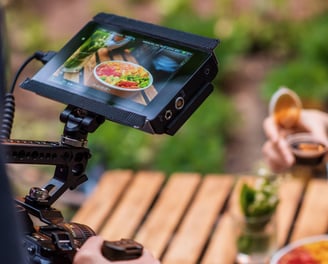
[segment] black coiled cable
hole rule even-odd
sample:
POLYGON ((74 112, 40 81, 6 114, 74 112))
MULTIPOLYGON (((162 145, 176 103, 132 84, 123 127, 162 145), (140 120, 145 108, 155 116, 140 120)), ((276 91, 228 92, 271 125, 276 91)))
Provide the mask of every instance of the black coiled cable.
POLYGON ((1 139, 9 139, 10 137, 13 124, 15 109, 15 99, 12 93, 6 93, 4 97, 3 112, 3 117, 1 125, 0 136, 1 139))
POLYGON ((13 94, 19 76, 25 67, 34 59, 36 59, 40 61, 44 64, 48 62, 56 53, 52 51, 46 52, 46 53, 38 51, 28 58, 25 61, 20 67, 17 72, 11 86, 10 92, 6 93, 4 98, 3 109, 3 118, 1 123, 0 134, 0 139, 9 139, 10 137, 13 124, 15 109, 15 99, 13 94))

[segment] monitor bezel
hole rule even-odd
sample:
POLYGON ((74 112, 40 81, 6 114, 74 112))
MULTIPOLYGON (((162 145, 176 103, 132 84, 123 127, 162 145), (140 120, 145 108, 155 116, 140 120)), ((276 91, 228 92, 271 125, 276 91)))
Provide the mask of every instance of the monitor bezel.
MULTIPOLYGON (((131 21, 111 24, 97 17, 94 20, 87 23, 57 54, 30 79, 25 80, 21 86, 26 89, 31 90, 41 95, 69 105, 74 105, 99 114, 112 121, 118 122, 138 128, 142 128, 146 122, 156 119, 161 112, 174 98, 183 88, 188 87, 187 93, 191 95, 195 93, 199 87, 193 87, 189 84, 199 73, 203 69, 205 65, 209 63, 213 64, 215 75, 217 71, 217 62, 213 52, 212 47, 208 49, 200 47, 195 47, 194 41, 188 45, 183 42, 178 42, 162 36, 158 36, 152 32, 136 32, 131 29, 131 21), (87 37, 95 31, 99 27, 145 40, 174 48, 193 53, 191 57, 181 68, 178 74, 173 77, 170 84, 168 84, 146 105, 140 105, 124 98, 116 98, 115 105, 109 104, 102 99, 104 92, 85 86, 92 94, 86 93, 82 94, 75 90, 69 90, 66 86, 55 83, 49 83, 49 76, 70 57, 73 52, 80 47, 87 37)), ((209 82, 213 79, 213 73, 208 79, 204 78, 204 82, 200 85, 202 86, 209 82)), ((214 43, 219 44, 214 39, 208 39, 213 47, 214 43)), ((114 15, 105 16, 105 18, 112 17, 118 18, 114 15)), ((164 29, 159 26, 152 25, 160 29, 164 29)), ((143 23, 138 20, 137 23, 143 23)), ((173 33, 178 32, 173 30, 173 33)), ((171 30, 164 28, 165 30, 171 30)))

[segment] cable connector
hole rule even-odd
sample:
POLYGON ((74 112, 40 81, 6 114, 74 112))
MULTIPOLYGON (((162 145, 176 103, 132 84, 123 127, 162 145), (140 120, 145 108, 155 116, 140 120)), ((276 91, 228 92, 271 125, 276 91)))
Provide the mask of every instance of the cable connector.
POLYGON ((36 51, 38 52, 35 52, 35 58, 40 61, 44 64, 45 64, 51 60, 57 53, 58 52, 52 51, 44 52, 40 51, 36 51))

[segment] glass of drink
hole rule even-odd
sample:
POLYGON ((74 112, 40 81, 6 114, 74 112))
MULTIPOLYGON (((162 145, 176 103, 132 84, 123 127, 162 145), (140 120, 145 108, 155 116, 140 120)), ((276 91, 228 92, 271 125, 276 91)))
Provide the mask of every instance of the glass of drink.
POLYGON ((234 216, 235 229, 237 233, 236 238, 237 251, 236 262, 240 264, 259 264, 268 263, 272 255, 277 248, 276 233, 276 226, 275 215, 269 215, 258 217, 241 217, 234 216))

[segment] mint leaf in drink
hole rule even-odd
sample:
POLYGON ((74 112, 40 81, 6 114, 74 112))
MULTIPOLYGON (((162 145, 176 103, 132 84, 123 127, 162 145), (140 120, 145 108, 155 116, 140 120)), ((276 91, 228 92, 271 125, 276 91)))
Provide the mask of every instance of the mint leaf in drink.
POLYGON ((241 209, 243 213, 246 217, 257 217, 264 216, 272 214, 275 210, 279 202, 277 191, 277 182, 271 180, 267 178, 263 177, 264 178, 257 178, 253 186, 246 183, 244 183, 241 189, 240 198, 240 203, 241 209))

